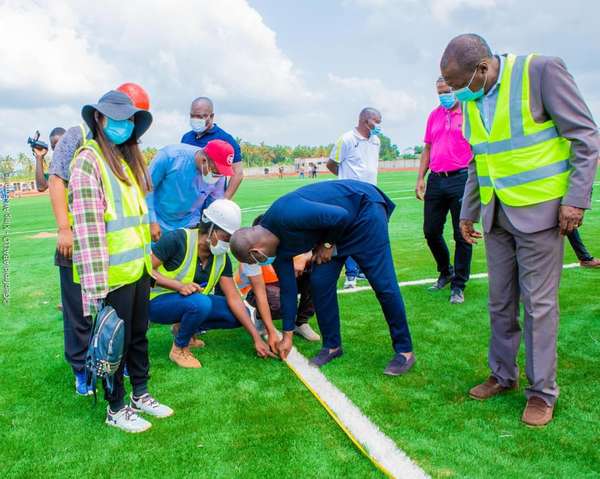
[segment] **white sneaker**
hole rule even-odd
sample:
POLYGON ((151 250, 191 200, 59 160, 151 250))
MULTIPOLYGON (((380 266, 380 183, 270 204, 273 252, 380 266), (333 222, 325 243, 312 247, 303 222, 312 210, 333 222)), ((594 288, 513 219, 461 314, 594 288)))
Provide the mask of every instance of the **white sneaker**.
POLYGON ((313 342, 320 341, 321 339, 320 335, 315 332, 308 323, 306 323, 299 326, 295 326, 294 333, 300 336, 309 341, 313 342))
POLYGON ((136 400, 132 394, 131 397, 131 407, 134 411, 148 414, 158 418, 163 418, 171 416, 174 412, 171 408, 165 405, 161 404, 148 393, 147 393, 136 400))
POLYGON ((116 412, 112 412, 108 406, 107 409, 107 414, 105 422, 109 425, 130 433, 140 433, 146 431, 152 426, 152 424, 139 416, 135 412, 131 407, 126 406, 116 412))
POLYGON ((263 338, 267 333, 266 329, 262 320, 257 317, 256 309, 252 306, 246 301, 244 301, 244 304, 248 310, 251 320, 256 329, 263 338))
POLYGON ((356 288, 357 284, 357 283, 356 279, 346 279, 343 286, 343 289, 351 289, 356 288))

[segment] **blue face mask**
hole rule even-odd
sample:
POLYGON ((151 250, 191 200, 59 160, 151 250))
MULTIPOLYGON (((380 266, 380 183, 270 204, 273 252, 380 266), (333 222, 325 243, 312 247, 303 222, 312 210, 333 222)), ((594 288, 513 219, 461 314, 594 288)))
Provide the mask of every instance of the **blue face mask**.
POLYGON ((371 135, 380 135, 382 132, 381 126, 377 124, 376 124, 372 130, 370 131, 371 135))
POLYGON ((105 134, 109 141, 116 145, 120 145, 126 141, 130 138, 133 132, 134 128, 134 122, 130 120, 114 120, 111 118, 107 117, 107 123, 103 130, 105 134))
POLYGON ((472 101, 476 100, 481 97, 484 93, 484 88, 487 81, 487 72, 483 86, 477 91, 473 91, 469 88, 477 72, 478 65, 475 70, 471 78, 466 86, 454 91, 454 93, 457 99, 462 102, 468 101, 472 101))
POLYGON ((276 257, 267 257, 267 259, 265 261, 256 263, 261 266, 266 266, 270 265, 275 261, 276 257))
POLYGON ((446 109, 450 109, 455 105, 457 100, 455 95, 452 91, 448 93, 443 93, 438 95, 439 97, 440 104, 446 109))

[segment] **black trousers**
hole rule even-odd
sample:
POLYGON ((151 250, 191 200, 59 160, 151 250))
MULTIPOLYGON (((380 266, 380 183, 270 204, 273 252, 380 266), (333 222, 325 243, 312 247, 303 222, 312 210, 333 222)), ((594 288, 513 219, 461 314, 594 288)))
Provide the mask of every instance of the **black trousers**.
POLYGON ((593 256, 589 253, 584 244, 579 233, 578 229, 574 229, 572 233, 567 236, 571 246, 575 253, 577 257, 580 261, 589 261, 593 259, 593 256))
POLYGON ((114 376, 112 393, 108 392, 105 384, 105 398, 109 403, 112 411, 118 411, 124 404, 125 391, 123 381, 123 370, 126 362, 134 394, 139 397, 147 392, 147 383, 149 376, 148 342, 146 334, 149 322, 149 308, 150 276, 145 274, 135 283, 123 286, 109 293, 105 302, 113 307, 120 318, 124 321, 125 329, 124 359, 114 376))
POLYGON ((59 263, 59 270, 63 319, 64 331, 64 356, 66 360, 71 366, 74 372, 82 371, 85 366, 85 361, 89 340, 92 329, 92 321, 90 317, 84 317, 80 285, 73 282, 73 271, 72 264, 65 259, 59 263))
POLYGON ((438 272, 443 275, 450 275, 452 271, 452 266, 450 262, 450 254, 443 236, 444 227, 448 212, 451 214, 454 233, 455 248, 454 263, 454 275, 451 286, 464 289, 469 278, 472 253, 472 246, 463 239, 459 227, 460 213, 465 184, 468 176, 466 171, 449 177, 432 174, 428 176, 424 205, 424 224, 423 228, 425 237, 436 262, 438 272))

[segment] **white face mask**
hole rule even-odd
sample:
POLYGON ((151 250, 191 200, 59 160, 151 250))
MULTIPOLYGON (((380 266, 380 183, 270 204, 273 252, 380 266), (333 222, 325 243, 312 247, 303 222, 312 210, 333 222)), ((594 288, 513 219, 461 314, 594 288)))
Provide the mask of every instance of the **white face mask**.
POLYGON ((193 131, 197 133, 202 133, 207 130, 207 125, 205 120, 203 119, 194 118, 190 118, 190 125, 193 131))
POLYGON ((201 169, 201 173, 202 181, 207 184, 212 185, 217 183, 221 177, 222 176, 217 176, 212 173, 213 172, 209 169, 207 174, 204 174, 204 165, 202 165, 201 169))
POLYGON ((213 255, 216 256, 222 255, 226 253, 230 250, 230 246, 229 243, 221 240, 218 240, 216 245, 213 246, 211 242, 210 246, 210 250, 213 255))

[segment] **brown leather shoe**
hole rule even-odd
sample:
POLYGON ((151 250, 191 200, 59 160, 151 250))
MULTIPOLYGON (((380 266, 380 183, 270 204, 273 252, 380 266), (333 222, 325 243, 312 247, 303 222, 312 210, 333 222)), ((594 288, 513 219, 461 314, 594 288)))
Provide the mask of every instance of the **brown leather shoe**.
POLYGON ((183 348, 177 347, 173 342, 172 348, 168 357, 179 366, 183 368, 201 368, 201 363, 193 355, 187 347, 183 348))
MULTIPOLYGON (((190 340, 188 344, 188 348, 195 349, 202 348, 205 346, 205 342, 202 340, 196 337, 196 335, 193 335, 190 340)), ((172 325, 171 330, 173 337, 174 337, 178 334, 180 326, 180 323, 176 323, 172 325)))
POLYGON ((528 399, 527 404, 522 416, 522 421, 529 426, 538 427, 542 427, 548 424, 553 418, 553 413, 554 405, 550 406, 539 396, 532 396, 528 399))
POLYGON ((510 387, 505 387, 499 384, 497 380, 494 376, 490 376, 486 381, 474 387, 469 391, 469 395, 472 399, 479 400, 485 400, 503 392, 510 390, 514 390, 518 388, 518 383, 516 380, 514 385, 510 387))
POLYGON ((589 260, 584 260, 580 261, 580 266, 584 268, 600 268, 600 259, 598 258, 593 258, 589 260))

